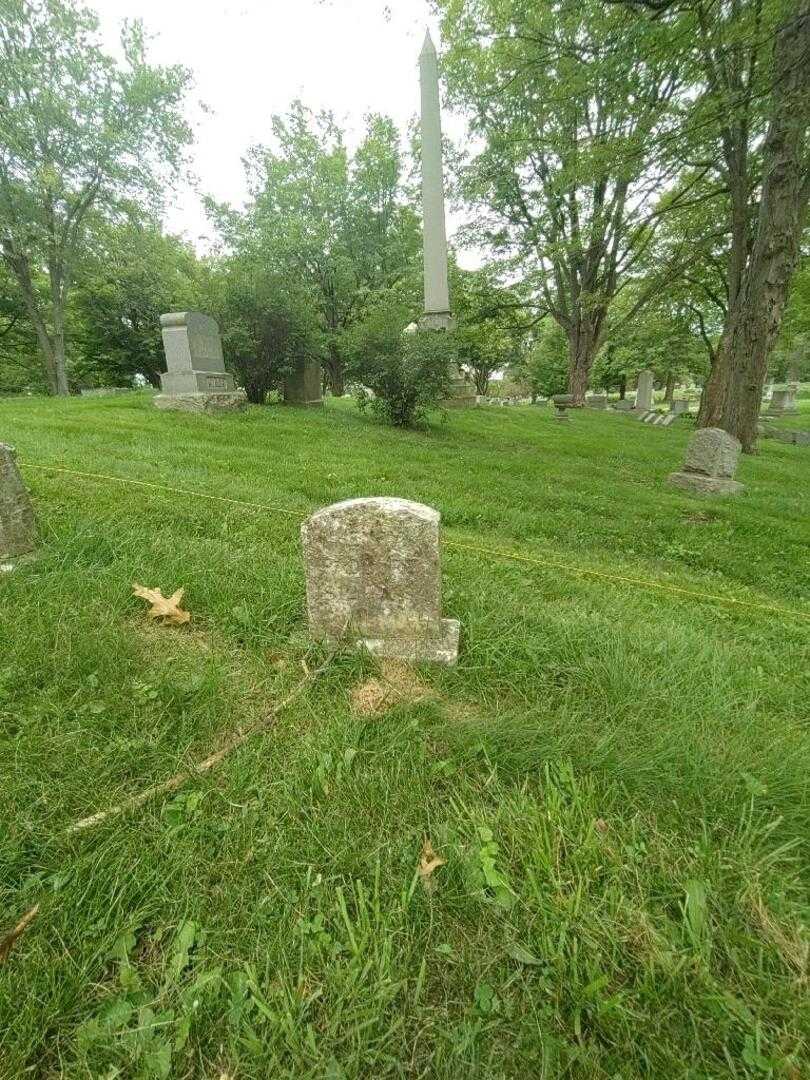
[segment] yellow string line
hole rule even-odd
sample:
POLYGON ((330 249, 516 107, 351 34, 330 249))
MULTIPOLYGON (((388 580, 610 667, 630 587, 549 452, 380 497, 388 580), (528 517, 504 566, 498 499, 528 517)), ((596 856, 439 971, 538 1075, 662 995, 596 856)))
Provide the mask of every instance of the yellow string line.
POLYGON ((443 542, 445 546, 476 553, 520 561, 548 569, 558 570, 591 576, 612 582, 618 582, 650 589, 656 589, 670 592, 701 600, 740 605, 752 609, 810 619, 810 614, 793 609, 761 604, 741 599, 687 589, 678 586, 620 575, 610 574, 604 572, 561 563, 553 563, 531 556, 468 544, 446 539, 443 542))
MULTIPOLYGON (((470 544, 450 539, 443 539, 444 546, 477 554, 523 562, 544 569, 556 570, 595 577, 610 582, 627 584, 643 588, 665 591, 703 601, 737 605, 751 609, 810 620, 810 613, 806 612, 683 588, 678 586, 599 571, 563 563, 551 562, 528 555, 470 544)), ((121 477, 75 470, 62 467, 19 462, 22 467, 46 471, 53 471, 92 479, 103 480, 143 487, 166 492, 270 511, 298 518, 299 512, 271 504, 253 502, 121 477)))
POLYGON ((172 487, 164 485, 121 477, 75 470, 62 467, 19 462, 22 467, 49 471, 53 471, 100 480, 104 480, 144 487, 171 493, 206 499, 259 509, 264 509, 299 518, 299 513, 290 509, 269 504, 250 502, 243 500, 172 487))

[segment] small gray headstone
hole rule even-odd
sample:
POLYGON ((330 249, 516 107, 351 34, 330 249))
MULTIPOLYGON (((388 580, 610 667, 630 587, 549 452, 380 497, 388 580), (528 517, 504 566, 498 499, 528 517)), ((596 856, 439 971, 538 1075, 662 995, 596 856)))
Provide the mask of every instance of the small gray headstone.
POLYGON ((14 447, 0 442, 0 559, 17 557, 32 552, 35 547, 35 520, 30 498, 19 473, 14 447))
POLYGON ((690 402, 685 399, 673 399, 670 405, 670 412, 674 415, 679 415, 688 412, 690 407, 690 402))
POLYGON ((781 416, 789 407, 790 394, 788 389, 773 389, 767 412, 771 416, 781 416))
POLYGON ((586 396, 586 406, 591 408, 600 409, 606 409, 607 405, 607 395, 598 395, 595 394, 586 396))
POLYGON ((294 371, 285 376, 283 383, 283 397, 285 404, 309 406, 323 406, 322 387, 322 380, 323 372, 321 363, 317 360, 304 360, 297 365, 294 371))
POLYGON ((695 432, 688 445, 683 469, 668 476, 668 483, 699 493, 714 494, 738 494, 744 490, 743 485, 733 480, 741 447, 738 440, 720 428, 703 428, 695 432))
POLYGON ((617 411, 627 412, 632 411, 634 407, 632 402, 626 399, 620 399, 613 403, 612 408, 617 411))
POLYGON ((176 312, 162 315, 160 321, 168 371, 160 376, 162 393, 153 400, 158 409, 213 413, 214 412, 240 410, 246 406, 246 396, 244 391, 236 389, 233 377, 225 369, 219 329, 215 320, 202 312, 176 312))
POLYGON ((639 373, 637 380, 637 388, 635 400, 635 406, 636 411, 646 411, 650 410, 653 402, 653 383, 654 379, 653 372, 649 370, 645 370, 639 373))
POLYGON ((316 512, 301 527, 305 565, 309 628, 313 639, 334 643, 347 636, 378 655, 406 660, 455 664, 458 652, 459 622, 441 618, 441 582, 439 548, 439 513, 430 507, 398 498, 359 498, 334 504, 316 512))

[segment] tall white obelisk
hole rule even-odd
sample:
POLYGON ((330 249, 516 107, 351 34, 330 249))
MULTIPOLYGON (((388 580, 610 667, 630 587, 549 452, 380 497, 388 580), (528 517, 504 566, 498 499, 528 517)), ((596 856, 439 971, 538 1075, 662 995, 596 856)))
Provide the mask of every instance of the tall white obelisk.
POLYGON ((450 309, 443 181, 439 79, 437 53, 429 32, 427 30, 420 56, 422 186, 424 271, 424 314, 419 328, 433 330, 450 329, 453 323, 450 309))

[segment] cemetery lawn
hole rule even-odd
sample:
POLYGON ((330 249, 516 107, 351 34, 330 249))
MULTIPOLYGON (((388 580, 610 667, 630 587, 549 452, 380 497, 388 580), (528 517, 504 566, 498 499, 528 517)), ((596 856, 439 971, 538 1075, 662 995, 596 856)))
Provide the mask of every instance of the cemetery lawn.
POLYGON ((156 412, 145 394, 98 399, 0 401, 0 437, 16 445, 21 463, 60 466, 280 507, 291 514, 23 467, 39 516, 41 555, 0 579, 0 938, 37 904, 40 908, 0 968, 0 1077, 379 1078, 715 1078, 810 1077, 810 993, 807 840, 810 822, 810 449, 767 441, 737 469, 746 494, 710 502, 664 486, 664 477, 681 463, 690 422, 661 431, 620 416, 581 411, 563 428, 544 407, 465 411, 420 433, 381 428, 342 401, 315 412, 272 407, 221 420, 156 412), (431 504, 443 512, 444 614, 462 620, 462 653, 456 670, 384 671, 366 656, 340 654, 273 724, 186 786, 77 833, 67 829, 200 761, 287 694, 323 656, 307 647, 298 523, 315 507, 358 495, 398 495, 431 504), (185 590, 191 625, 167 629, 151 624, 131 584, 185 590), (630 578, 802 613, 805 617, 642 587, 630 578), (417 871, 425 838, 444 862, 423 880, 417 871), (488 550, 518 553, 540 563, 493 556, 488 550))

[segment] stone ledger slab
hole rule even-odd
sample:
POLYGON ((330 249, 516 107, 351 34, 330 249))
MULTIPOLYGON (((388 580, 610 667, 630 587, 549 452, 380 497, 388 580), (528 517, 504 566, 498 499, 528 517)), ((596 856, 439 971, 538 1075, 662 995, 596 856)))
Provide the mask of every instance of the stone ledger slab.
POLYGON ((433 508, 406 500, 384 497, 355 499, 331 505, 314 513, 300 528, 305 561, 308 623, 313 639, 334 643, 346 638, 378 655, 415 662, 427 661, 453 665, 458 656, 459 622, 441 617, 441 582, 439 548, 439 513, 433 508))

